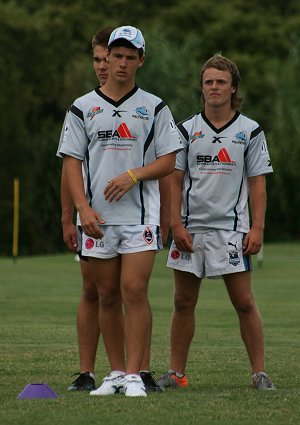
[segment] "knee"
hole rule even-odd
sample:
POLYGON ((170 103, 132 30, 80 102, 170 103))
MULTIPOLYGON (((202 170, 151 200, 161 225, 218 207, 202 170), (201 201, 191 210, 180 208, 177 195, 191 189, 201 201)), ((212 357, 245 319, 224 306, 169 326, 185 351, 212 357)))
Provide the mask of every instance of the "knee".
POLYGON ((233 300, 233 304, 235 309, 238 314, 250 314, 254 312, 258 312, 258 310, 255 302, 253 298, 251 297, 243 299, 234 301, 233 300))
POLYGON ((185 312, 194 311, 195 308, 197 304, 197 298, 192 297, 187 294, 181 294, 179 295, 175 293, 174 298, 174 308, 176 312, 185 312))
POLYGON ((98 293, 97 288, 93 281, 85 280, 83 284, 82 296, 85 301, 89 303, 99 302, 98 301, 98 293))
POLYGON ((136 284, 133 282, 126 284, 126 281, 122 286, 122 298, 125 305, 141 305, 147 302, 148 297, 147 296, 147 287, 146 285, 136 284))
POLYGON ((109 288, 100 288, 99 291, 99 303, 102 308, 109 309, 114 308, 122 304, 121 299, 119 287, 118 289, 114 288, 115 289, 109 288))

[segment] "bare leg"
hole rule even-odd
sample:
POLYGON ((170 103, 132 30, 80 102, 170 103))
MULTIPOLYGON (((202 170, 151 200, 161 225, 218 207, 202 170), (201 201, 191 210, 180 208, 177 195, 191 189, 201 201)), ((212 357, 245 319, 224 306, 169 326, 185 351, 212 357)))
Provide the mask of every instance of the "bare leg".
POLYGON ((83 281, 83 285, 81 298, 77 313, 77 328, 80 363, 80 372, 94 372, 95 361, 100 331, 98 320, 98 295, 96 286, 92 274, 89 263, 81 260, 80 264, 83 281))
POLYGON ((151 347, 152 327, 152 313, 150 308, 150 326, 148 330, 148 334, 145 343, 144 352, 143 357, 140 368, 141 371, 150 371, 150 365, 151 351, 151 347))
POLYGON ((197 302, 201 280, 191 273, 174 270, 175 285, 174 300, 174 308, 171 326, 171 350, 170 369, 174 370, 180 373, 184 373, 187 361, 189 349, 195 330, 195 309, 197 302))
POLYGON ((99 298, 99 321, 106 350, 112 371, 113 370, 125 371, 124 337, 123 326, 122 301, 120 290, 120 257, 104 260, 90 257, 89 260, 97 286, 99 298))
POLYGON ((264 371, 264 343, 263 326, 260 314, 253 295, 251 287, 251 272, 241 272, 223 276, 231 301, 238 315, 240 326, 240 332, 248 354, 253 373, 264 371))
MULTIPOLYGON (((139 374, 145 349, 145 344, 150 343, 149 338, 151 334, 151 311, 148 299, 148 284, 153 266, 155 257, 155 251, 147 251, 143 252, 122 255, 121 278, 121 285, 122 297, 125 308, 125 316, 124 327, 127 355, 127 366, 126 373, 139 374)), ((150 346, 148 350, 150 353, 150 346)))

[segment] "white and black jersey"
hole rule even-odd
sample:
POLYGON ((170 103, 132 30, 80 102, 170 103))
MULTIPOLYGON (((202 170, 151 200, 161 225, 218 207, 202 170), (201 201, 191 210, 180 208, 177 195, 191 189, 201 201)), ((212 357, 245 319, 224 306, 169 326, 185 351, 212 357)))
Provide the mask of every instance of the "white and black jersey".
POLYGON ((98 88, 76 100, 71 107, 67 119, 63 140, 58 154, 71 156, 86 163, 86 191, 91 207, 98 211, 108 225, 119 225, 152 224, 159 225, 159 218, 160 202, 158 181, 140 181, 119 201, 110 203, 104 199, 104 190, 108 181, 130 169, 145 166, 151 163, 160 156, 179 151, 182 147, 182 143, 169 108, 161 99, 135 86, 127 95, 117 102, 104 95, 98 88))
POLYGON ((177 154, 176 169, 185 171, 183 192, 182 219, 185 226, 192 234, 207 229, 214 229, 235 230, 241 232, 249 232, 248 193, 247 177, 262 175, 273 172, 264 133, 260 126, 254 121, 237 112, 230 122, 223 127, 218 129, 213 126, 202 111, 177 125, 183 141, 184 149, 177 154))

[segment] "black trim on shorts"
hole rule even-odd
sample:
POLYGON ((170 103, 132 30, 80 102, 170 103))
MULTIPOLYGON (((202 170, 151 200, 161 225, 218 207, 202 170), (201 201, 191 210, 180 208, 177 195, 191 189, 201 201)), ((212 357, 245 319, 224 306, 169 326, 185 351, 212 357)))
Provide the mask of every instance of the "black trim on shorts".
MULTIPOLYGON (((160 243, 159 245, 160 237, 159 239, 160 233, 160 227, 158 226, 156 226, 156 230, 155 234, 156 233, 157 249, 160 249, 160 243)), ((163 249, 163 245, 162 243, 162 247, 163 249)))
POLYGON ((88 262, 89 261, 89 257, 85 256, 83 256, 81 251, 77 253, 79 254, 78 255, 80 259, 81 260, 85 262, 88 262))
POLYGON ((243 259, 245 268, 245 271, 251 271, 253 270, 252 265, 252 260, 250 255, 243 255, 243 259))
MULTIPOLYGON (((243 255, 243 260, 245 268, 245 271, 252 271, 253 269, 252 264, 252 260, 251 255, 243 255)), ((247 234, 248 233, 244 233, 243 235, 242 242, 243 242, 247 234)))
MULTIPOLYGON (((81 248, 78 252, 77 250, 78 257, 79 255, 80 260, 87 262, 89 261, 87 256, 82 255, 82 245, 81 248)), ((83 231, 81 226, 79 225, 78 224, 77 228, 81 235, 81 239, 82 237, 82 233, 83 231)))

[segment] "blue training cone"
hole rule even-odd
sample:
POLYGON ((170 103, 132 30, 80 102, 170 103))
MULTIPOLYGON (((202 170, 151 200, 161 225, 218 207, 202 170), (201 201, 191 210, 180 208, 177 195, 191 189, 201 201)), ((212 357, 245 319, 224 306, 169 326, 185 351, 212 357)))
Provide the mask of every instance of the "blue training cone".
POLYGON ((28 384, 21 392, 17 397, 17 399, 35 399, 40 398, 44 399, 53 398, 58 398, 58 396, 47 384, 37 383, 35 384, 28 384))

